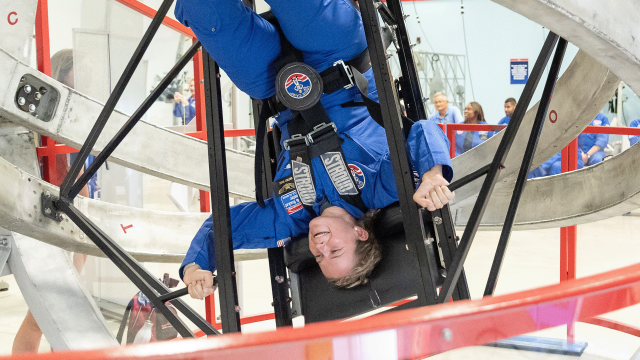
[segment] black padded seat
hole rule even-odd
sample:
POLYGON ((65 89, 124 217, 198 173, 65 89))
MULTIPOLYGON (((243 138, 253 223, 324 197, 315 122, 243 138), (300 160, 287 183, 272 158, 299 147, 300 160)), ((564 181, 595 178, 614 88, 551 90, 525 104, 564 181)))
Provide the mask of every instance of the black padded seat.
POLYGON ((350 289, 340 289, 330 284, 323 275, 308 247, 308 240, 306 236, 296 239, 285 247, 285 262, 288 268, 299 276, 300 292, 300 307, 306 323, 349 318, 375 309, 381 306, 386 306, 415 295, 417 287, 419 274, 417 261, 407 248, 400 209, 397 204, 393 204, 382 210, 375 227, 381 241, 383 256, 381 261, 374 270, 370 279, 370 284, 361 285, 350 289))

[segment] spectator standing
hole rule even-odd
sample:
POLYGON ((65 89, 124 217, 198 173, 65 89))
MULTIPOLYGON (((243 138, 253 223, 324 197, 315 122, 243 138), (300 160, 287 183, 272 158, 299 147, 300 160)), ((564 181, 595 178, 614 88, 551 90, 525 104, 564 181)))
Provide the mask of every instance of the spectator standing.
MULTIPOLYGON (((632 146, 637 143, 640 139, 640 136, 629 135, 628 138, 629 136, 630 145, 632 146)), ((631 122, 629 126, 632 127, 640 127, 640 119, 636 119, 631 122)))
MULTIPOLYGON (((460 130, 456 131, 455 142, 455 149, 456 157, 485 141, 496 133, 489 131, 466 131, 460 130)), ((482 107, 478 102, 471 102, 465 107, 464 112, 465 119, 464 124, 487 124, 482 107)))
POLYGON ((505 101, 504 108, 505 114, 506 116, 501 119, 498 124, 499 125, 508 125, 515 109, 517 104, 516 100, 513 98, 509 98, 505 101))
POLYGON ((196 114, 195 103, 195 81, 192 77, 189 81, 189 89, 191 96, 187 99, 185 96, 178 92, 174 93, 174 98, 175 104, 173 112, 174 116, 182 119, 182 125, 187 125, 194 118, 196 114))
POLYGON ((449 106, 449 102, 446 94, 439 92, 434 95, 434 104, 436 111, 431 114, 428 120, 433 121, 439 124, 458 124, 464 122, 459 109, 455 106, 449 106))
MULTIPOLYGON (((594 165, 602 161, 605 156, 604 148, 608 145, 609 138, 609 134, 593 134, 581 133, 578 138, 580 153, 582 160, 586 166, 594 165)), ((599 113, 589 125, 592 126, 609 126, 609 120, 604 114, 599 113)))

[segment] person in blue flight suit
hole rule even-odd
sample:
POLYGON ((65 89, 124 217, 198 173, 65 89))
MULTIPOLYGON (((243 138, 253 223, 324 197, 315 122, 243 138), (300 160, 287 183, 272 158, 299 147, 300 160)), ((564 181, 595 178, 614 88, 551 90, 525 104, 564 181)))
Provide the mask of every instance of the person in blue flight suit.
POLYGON ((191 96, 187 99, 186 97, 177 91, 174 95, 174 99, 175 103, 173 113, 174 116, 182 119, 181 125, 186 125, 196 116, 195 101, 195 83, 194 79, 190 79, 189 84, 189 88, 191 96))
MULTIPOLYGON (((561 152, 559 152, 553 156, 539 167, 532 171, 530 173, 528 178, 542 177, 550 175, 557 175, 561 173, 561 152)), ((582 157, 578 155, 578 169, 582 169, 584 167, 584 163, 582 157)))
MULTIPOLYGON (((605 156, 604 150, 608 144, 609 138, 609 134, 593 134, 581 133, 578 138, 578 144, 582 160, 587 167, 601 162, 605 156)), ((599 113, 589 125, 592 126, 609 126, 609 120, 604 114, 599 113)))
POLYGON ((432 121, 439 124, 458 124, 464 121, 460 113, 460 111, 456 106, 450 105, 448 99, 447 95, 441 92, 439 92, 434 95, 434 103, 435 111, 430 115, 428 120, 432 121))
MULTIPOLYGON (((268 248, 282 246, 298 235, 308 233, 310 249, 326 277, 332 280, 348 279, 347 283, 336 283, 344 287, 367 282, 366 278, 380 258, 379 249, 372 240, 373 236, 364 227, 362 210, 343 200, 337 188, 344 190, 343 184, 334 182, 331 172, 335 169, 349 167, 366 209, 380 209, 398 200, 384 129, 373 120, 365 107, 342 107, 341 104, 362 98, 359 91, 354 87, 322 95, 321 102, 341 138, 346 164, 332 154, 312 159, 313 178, 299 182, 292 172, 297 162, 289 158, 289 151, 283 151, 279 156, 272 198, 266 200, 264 209, 254 201, 231 206, 231 223, 234 249, 247 248, 268 248), (310 200, 313 211, 303 205, 310 200)), ((176 19, 192 29, 209 53, 237 86, 253 98, 264 99, 275 94, 275 72, 271 64, 280 56, 280 38, 275 28, 237 0, 202 0, 194 1, 178 0, 175 9, 176 19)), ((268 0, 270 7, 288 40, 303 53, 305 63, 320 72, 332 66, 336 61, 352 59, 367 49, 360 13, 346 0, 310 0, 302 2, 290 0, 268 0)), ((454 197, 447 187, 453 175, 448 154, 448 142, 444 134, 434 123, 419 120, 411 129, 408 139, 412 164, 421 181, 413 198, 420 205, 432 210, 442 207, 454 197)), ((213 241, 212 219, 208 218, 195 236, 180 268, 180 275, 194 298, 202 298, 214 292, 212 272, 216 269, 215 254, 210 253, 209 242, 213 241)), ((281 132, 281 144, 290 137, 288 123, 292 114, 287 110, 278 115, 276 124, 281 132)), ((369 83, 367 96, 377 101, 377 93, 371 68, 363 74, 369 83)))
POLYGON ((505 116, 498 123, 498 125, 508 125, 515 110, 517 103, 515 99, 513 98, 508 98, 505 102, 504 106, 505 116))
MULTIPOLYGON (((460 130, 456 131, 455 140, 455 155, 458 156, 485 141, 496 133, 492 131, 464 131, 460 130)), ((487 124, 482 107, 478 102, 471 102, 465 107, 464 112, 465 119, 464 124, 487 124)))
MULTIPOLYGON (((637 143, 640 139, 640 136, 634 135, 630 135, 628 136, 630 143, 631 147, 632 146, 637 143)), ((630 123, 629 127, 640 127, 640 119, 635 119, 630 123)))

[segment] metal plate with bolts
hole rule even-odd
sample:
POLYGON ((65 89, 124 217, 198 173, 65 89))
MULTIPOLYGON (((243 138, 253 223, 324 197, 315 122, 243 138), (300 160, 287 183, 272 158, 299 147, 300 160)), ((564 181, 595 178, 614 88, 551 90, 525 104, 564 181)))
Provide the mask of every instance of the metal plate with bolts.
POLYGON ((58 90, 41 80, 30 74, 24 74, 21 79, 15 97, 15 103, 18 108, 23 111, 29 113, 33 116, 47 122, 52 119, 59 101, 60 97, 58 90))

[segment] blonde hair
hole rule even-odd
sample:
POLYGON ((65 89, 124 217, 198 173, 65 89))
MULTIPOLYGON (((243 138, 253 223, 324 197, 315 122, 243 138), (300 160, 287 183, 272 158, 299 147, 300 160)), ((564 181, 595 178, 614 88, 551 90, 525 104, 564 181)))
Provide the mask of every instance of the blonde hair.
POLYGON ((369 236, 367 241, 357 241, 355 252, 356 263, 352 269, 349 275, 340 278, 328 279, 334 286, 345 288, 349 288, 368 283, 370 275, 377 264, 381 261, 382 257, 381 245, 374 231, 374 226, 379 210, 370 210, 365 215, 363 220, 356 221, 356 225, 360 226, 368 232, 369 236))
MULTIPOLYGON (((73 68, 73 49, 64 49, 55 53, 51 58, 51 77, 59 82, 63 82, 73 68)), ((72 87, 73 87, 73 84, 66 84, 72 87)))

